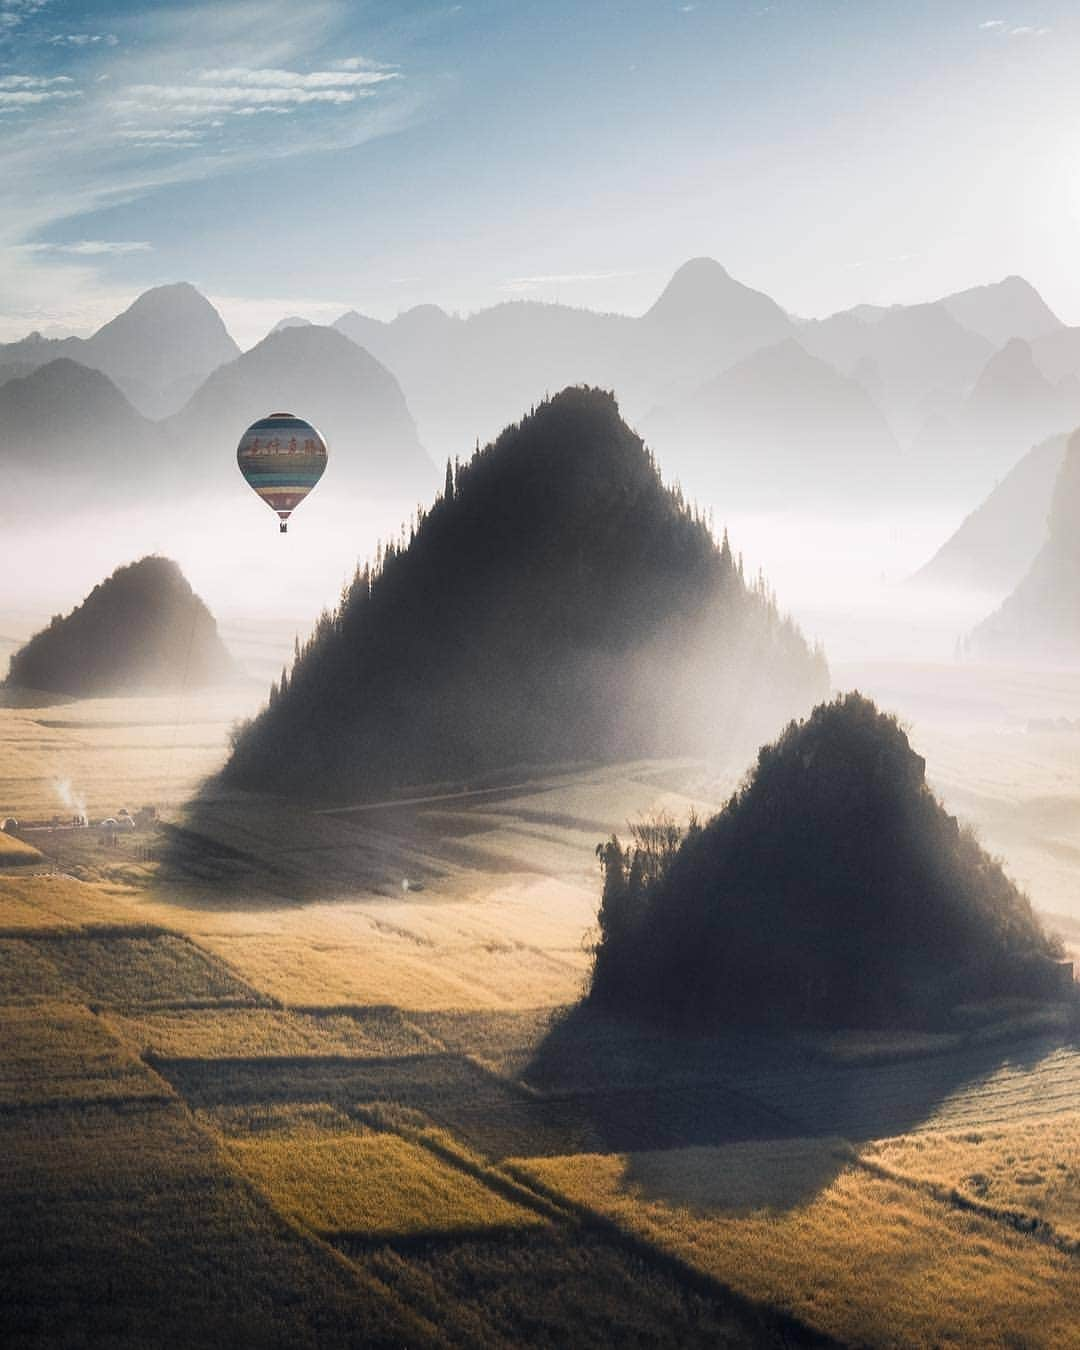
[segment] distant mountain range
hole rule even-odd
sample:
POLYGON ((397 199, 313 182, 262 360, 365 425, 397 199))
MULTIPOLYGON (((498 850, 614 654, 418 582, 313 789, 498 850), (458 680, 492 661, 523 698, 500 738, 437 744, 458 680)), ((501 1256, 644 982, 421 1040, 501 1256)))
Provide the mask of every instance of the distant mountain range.
POLYGON ((445 488, 404 548, 389 547, 375 568, 358 573, 336 614, 326 614, 262 714, 239 734, 226 774, 243 785, 306 797, 377 793, 416 783, 461 780, 526 764, 724 751, 753 745, 828 689, 826 662, 777 611, 763 584, 746 582, 731 552, 661 479, 647 449, 622 420, 611 394, 576 387, 554 396, 447 477, 445 488))
POLYGON ((840 510, 848 499, 857 504, 902 482, 902 453, 884 418, 864 389, 788 337, 778 344, 758 350, 669 407, 657 409, 641 425, 650 444, 661 448, 665 470, 733 507, 769 507, 771 493, 840 510))
POLYGON ((975 656, 995 660, 1075 664, 1080 658, 1080 431, 1070 437, 1055 484, 1044 542, 1026 574, 998 610, 974 630, 966 645, 975 656))
POLYGON ((1063 462, 1067 437, 1059 434, 1033 447, 969 516, 913 579, 918 584, 1006 593, 1022 579, 1046 540, 1049 514, 1056 480, 1063 462))
MULTIPOLYGON (((758 446, 770 447, 763 463, 799 462, 831 444, 857 448, 859 420, 866 428, 866 458, 878 468, 899 450, 898 473, 907 494, 949 493, 959 506, 987 488, 1039 438, 1068 428, 1079 404, 1070 387, 1080 388, 1080 329, 1075 343, 1035 290, 1019 277, 950 295, 933 303, 883 308, 863 305, 817 322, 793 318, 767 296, 741 284, 713 260, 699 257, 679 269, 655 304, 640 319, 525 301, 508 303, 461 318, 430 305, 417 306, 387 323, 350 311, 334 324, 397 373, 420 425, 422 438, 438 457, 459 452, 562 384, 584 382, 614 389, 629 419, 646 430, 661 463, 675 467, 690 493, 709 494, 725 488, 723 447, 736 424, 748 448, 731 463, 737 492, 747 497, 753 482, 743 470, 758 446), (754 367, 735 373, 754 354, 792 340, 846 381, 831 385, 823 375, 813 396, 804 385, 791 395, 803 416, 777 406, 789 400, 779 380, 790 353, 773 358, 778 382, 763 391, 754 367), (1047 387, 1023 391, 1020 408, 1004 418, 991 411, 997 386, 1007 402, 1010 356, 1001 370, 994 355, 1013 338, 1020 338, 1047 387), (733 410, 714 425, 710 416, 730 399, 733 410), (777 433, 795 438, 788 452, 776 448, 777 433)), ((839 450, 819 467, 818 484, 825 495, 856 497, 856 479, 873 477, 852 463, 857 456, 839 450), (848 470, 847 482, 827 477, 839 464, 848 470)), ((759 476, 756 506, 784 506, 796 499, 811 471, 801 478, 759 476)))
POLYGON ((416 428, 396 380, 383 366, 336 330, 309 325, 284 329, 215 369, 176 415, 156 423, 140 415, 107 376, 64 357, 0 385, 0 464, 19 497, 23 518, 64 509, 160 500, 175 488, 191 501, 241 489, 235 461, 236 443, 248 424, 271 411, 300 411, 318 426, 329 441, 331 454, 326 483, 364 495, 411 501, 428 494, 436 481, 436 470, 419 443, 416 428))
POLYGON ((102 697, 134 692, 200 687, 231 678, 236 670, 217 632, 216 622, 201 599, 194 593, 175 561, 152 555, 118 569, 94 589, 68 616, 58 616, 11 657, 7 686, 85 697, 102 697))
POLYGON ((397 380, 382 364, 335 329, 311 325, 291 325, 274 332, 249 351, 220 367, 203 383, 180 412, 160 425, 164 439, 182 453, 172 457, 175 468, 187 478, 194 472, 203 491, 236 484, 235 447, 241 433, 257 417, 276 410, 294 412, 312 421, 327 440, 330 456, 323 488, 413 500, 430 494, 437 480, 436 470, 420 444, 416 429, 397 380))
POLYGON ((37 368, 62 357, 106 374, 144 416, 158 419, 179 409, 211 371, 240 354, 215 308, 192 285, 181 283, 147 290, 127 309, 88 338, 49 339, 33 334, 19 342, 0 345, 0 381, 6 366, 37 368))
POLYGON ((860 383, 888 417, 898 436, 905 440, 914 437, 944 399, 960 397, 972 384, 995 348, 987 339, 962 327, 943 302, 878 309, 865 306, 801 326, 798 339, 809 351, 860 383))
POLYGON ((887 491, 968 508, 1035 443, 1080 421, 1080 330, 1063 326, 1030 285, 1017 276, 915 306, 859 306, 821 321, 801 321, 706 257, 681 266, 652 307, 639 318, 531 302, 509 302, 462 318, 424 304, 385 322, 350 311, 332 326, 350 345, 334 344, 328 330, 288 315, 259 346, 241 355, 213 306, 188 284, 156 287, 88 339, 31 337, 0 347, 0 461, 6 468, 69 463, 93 478, 102 446, 129 477, 111 490, 132 493, 180 448, 204 466, 219 464, 247 423, 284 404, 323 427, 331 440, 331 473, 347 465, 347 482, 410 494, 433 473, 420 444, 438 461, 463 455, 559 387, 590 384, 615 391, 630 421, 646 430, 659 461, 678 475, 689 494, 779 511, 799 505, 808 489, 831 502, 880 510, 887 491), (72 362, 108 377, 128 406, 95 389, 85 430, 76 436, 77 403, 91 387, 69 369, 72 362), (58 361, 66 362, 38 383, 28 379, 58 361))
POLYGON ((155 425, 137 413, 117 387, 103 374, 63 357, 0 385, 0 462, 12 500, 19 503, 21 520, 38 513, 97 506, 147 495, 165 461, 152 453, 156 437, 155 425))
POLYGON ((1028 448, 1057 433, 1067 433, 1080 421, 1080 381, 1063 380, 1055 384, 1042 373, 1035 362, 1032 344, 1014 337, 989 359, 968 395, 947 414, 928 422, 911 448, 911 462, 921 468, 923 480, 945 494, 969 496, 1010 471, 1028 448))
POLYGON ((985 338, 995 347, 1003 346, 1010 338, 1017 337, 1032 342, 1066 331, 1062 322, 1050 309, 1034 287, 1021 277, 1013 275, 996 284, 979 286, 951 294, 940 302, 964 328, 985 338))

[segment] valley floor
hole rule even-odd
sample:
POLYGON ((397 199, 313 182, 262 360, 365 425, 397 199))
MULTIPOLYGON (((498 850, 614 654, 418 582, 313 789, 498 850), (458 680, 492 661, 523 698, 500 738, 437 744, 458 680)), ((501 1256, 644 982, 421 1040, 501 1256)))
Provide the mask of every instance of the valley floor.
MULTIPOLYGON (((0 1335, 4 1344, 456 1345, 1080 1345, 1080 1043, 1064 1009, 1004 1009, 952 1035, 726 1036, 687 1041, 614 1022, 576 1004, 585 982, 598 890, 594 844, 646 811, 708 812, 735 782, 691 762, 576 768, 486 791, 447 788, 405 803, 363 803, 317 812, 198 784, 220 763, 229 724, 252 703, 243 689, 196 700, 129 700, 0 709, 0 813, 19 815, 40 858, 0 859, 0 1335), (155 802, 162 823, 107 846, 99 830, 28 828, 70 808, 58 796, 85 801, 92 819, 155 802)), ((1070 935, 1080 907, 1070 887, 1080 842, 1080 735, 1037 719, 1080 719, 1080 680, 877 667, 836 673, 902 711, 948 805, 970 817, 1070 935)))

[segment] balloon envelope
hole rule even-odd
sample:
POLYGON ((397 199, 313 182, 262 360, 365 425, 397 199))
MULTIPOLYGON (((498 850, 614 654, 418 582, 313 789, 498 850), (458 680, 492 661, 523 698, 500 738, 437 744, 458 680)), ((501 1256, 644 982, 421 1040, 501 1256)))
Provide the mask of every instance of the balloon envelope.
POLYGON ((321 478, 327 464, 327 449, 324 439, 311 424, 289 413, 273 413, 250 425, 241 438, 236 452, 240 470, 248 484, 280 517, 282 533, 291 514, 321 478))

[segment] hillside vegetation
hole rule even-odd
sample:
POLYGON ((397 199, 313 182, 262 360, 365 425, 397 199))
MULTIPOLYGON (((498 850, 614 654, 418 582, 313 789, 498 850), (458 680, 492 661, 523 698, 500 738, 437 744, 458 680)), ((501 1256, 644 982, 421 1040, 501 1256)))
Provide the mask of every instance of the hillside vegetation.
POLYGON ((445 491, 401 545, 392 545, 354 578, 335 613, 326 613, 261 716, 239 733, 226 774, 233 782, 295 794, 322 795, 460 778, 524 763, 621 758, 723 749, 774 726, 821 694, 828 680, 824 660, 779 613, 762 583, 747 585, 727 543, 718 546, 705 522, 662 482, 650 453, 621 419, 612 395, 576 387, 550 399, 462 466, 448 467, 445 491))
POLYGON ((1036 921, 1029 902, 971 834, 944 810, 925 783, 925 764, 895 719, 879 712, 871 701, 854 692, 822 706, 761 750, 748 782, 705 827, 692 823, 686 837, 663 820, 637 829, 635 842, 625 851, 615 837, 599 849, 606 877, 591 998, 646 1017, 698 1024, 765 1021, 834 1025, 875 1025, 932 1019, 962 1000, 1036 991, 1053 983, 1052 959, 1059 953, 1036 921))
POLYGON ((57 616, 12 657, 6 685, 87 697, 97 697, 137 690, 200 687, 226 678, 233 673, 232 661, 218 635, 215 620, 201 599, 194 593, 175 561, 152 555, 119 568, 67 616, 57 616))

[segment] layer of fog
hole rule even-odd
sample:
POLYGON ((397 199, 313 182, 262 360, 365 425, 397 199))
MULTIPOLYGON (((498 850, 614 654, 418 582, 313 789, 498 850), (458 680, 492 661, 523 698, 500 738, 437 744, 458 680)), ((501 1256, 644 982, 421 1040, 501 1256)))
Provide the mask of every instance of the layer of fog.
MULTIPOLYGON (((174 557, 219 620, 228 639, 238 624, 304 635, 324 606, 333 605, 357 563, 373 556, 379 540, 398 539, 413 507, 404 501, 344 500, 322 485, 296 513, 285 536, 279 533, 275 517, 238 481, 236 494, 212 504, 165 504, 154 510, 106 510, 43 527, 13 523, 0 538, 0 567, 13 584, 6 588, 3 631, 17 637, 56 612, 66 612, 117 566, 152 551, 174 557)), ((783 610, 791 612, 810 639, 823 641, 830 661, 952 661, 958 640, 1001 600, 994 594, 931 592, 905 584, 957 525, 956 513, 944 510, 889 519, 830 518, 816 513, 739 514, 727 517, 713 504, 714 529, 727 525, 734 550, 742 553, 748 577, 762 569, 783 610)))

